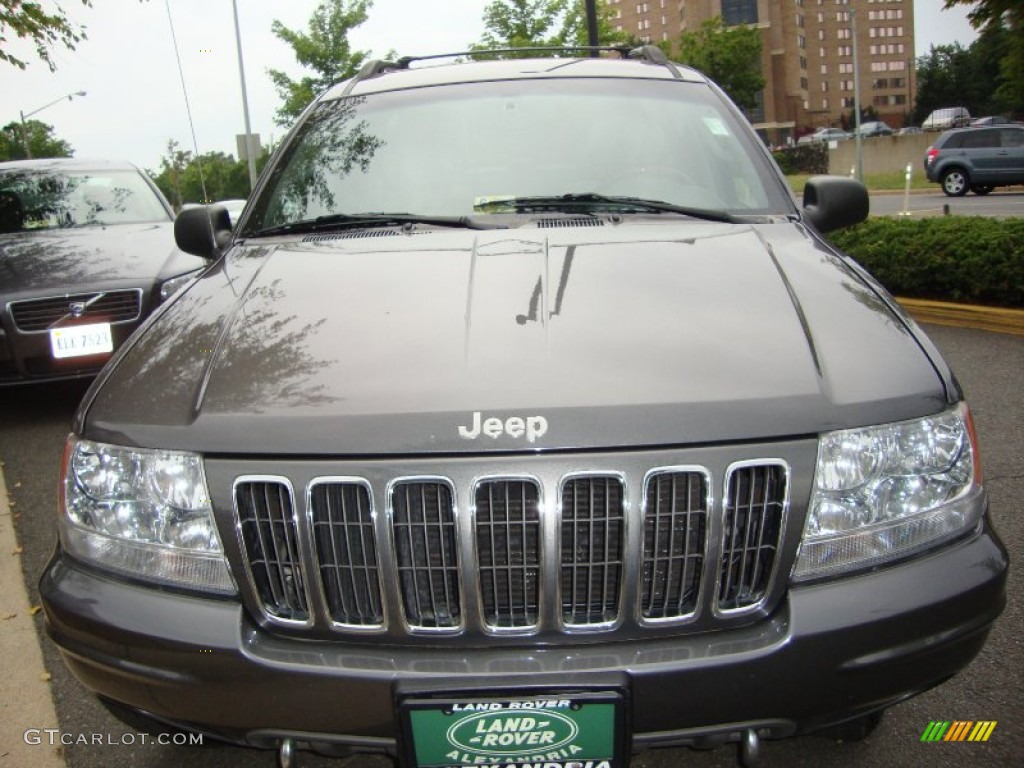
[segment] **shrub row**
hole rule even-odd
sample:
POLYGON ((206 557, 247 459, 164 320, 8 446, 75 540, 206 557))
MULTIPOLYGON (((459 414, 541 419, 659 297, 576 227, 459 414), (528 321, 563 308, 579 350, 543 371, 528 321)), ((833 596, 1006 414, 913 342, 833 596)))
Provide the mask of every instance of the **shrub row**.
POLYGON ((820 142, 778 149, 771 152, 785 175, 798 174, 825 174, 829 173, 828 153, 827 144, 820 142))
POLYGON ((904 220, 885 217, 874 217, 852 228, 830 234, 831 241, 865 267, 893 294, 905 297, 1024 309, 1024 219, 1002 219, 957 216, 904 220))

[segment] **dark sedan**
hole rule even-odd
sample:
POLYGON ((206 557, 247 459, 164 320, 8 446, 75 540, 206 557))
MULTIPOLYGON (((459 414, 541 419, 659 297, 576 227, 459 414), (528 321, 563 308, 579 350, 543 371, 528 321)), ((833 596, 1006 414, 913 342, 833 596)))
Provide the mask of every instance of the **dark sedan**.
POLYGON ((155 185, 137 168, 126 163, 51 159, 0 163, 0 385, 79 377, 94 375, 149 313, 189 280, 206 264, 202 259, 181 252, 174 246, 172 210, 155 185))

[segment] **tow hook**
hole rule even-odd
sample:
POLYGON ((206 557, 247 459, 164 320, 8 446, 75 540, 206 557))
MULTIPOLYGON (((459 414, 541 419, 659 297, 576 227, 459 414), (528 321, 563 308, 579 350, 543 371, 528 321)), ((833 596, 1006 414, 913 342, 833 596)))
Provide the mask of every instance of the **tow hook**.
POLYGON ((752 727, 742 733, 739 745, 739 763, 746 768, 751 768, 757 764, 760 752, 760 740, 758 734, 752 727))
POLYGON ((289 738, 284 738, 280 743, 277 757, 277 761, 279 768, 296 768, 295 755, 295 744, 293 740, 289 738))

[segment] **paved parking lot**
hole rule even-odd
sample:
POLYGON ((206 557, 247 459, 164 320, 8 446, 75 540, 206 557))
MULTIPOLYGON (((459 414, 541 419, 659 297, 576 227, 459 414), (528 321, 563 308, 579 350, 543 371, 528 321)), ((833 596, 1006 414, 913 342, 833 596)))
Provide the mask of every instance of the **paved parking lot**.
MULTIPOLYGON (((933 326, 927 330, 957 372, 969 398, 981 436, 983 465, 995 523, 1015 561, 1009 577, 1009 603, 982 653, 967 670, 941 687, 892 709, 874 736, 861 744, 839 744, 815 736, 764 744, 761 765, 772 767, 851 766, 866 767, 1017 766, 1024 760, 1024 581, 1019 570, 1024 544, 1024 384, 1024 337, 933 326), (919 738, 930 720, 997 720, 997 725, 988 743, 922 744, 919 738)), ((62 735, 72 742, 56 755, 73 768, 196 766, 214 768, 275 764, 272 754, 212 744, 201 748, 143 743, 141 734, 111 717, 66 671, 52 643, 41 637, 43 661, 53 680, 41 681, 42 669, 30 669, 21 685, 7 672, 0 677, 4 704, 0 726, 0 768, 42 766, 55 752, 44 739, 16 756, 15 749, 26 729, 46 727, 29 705, 52 692, 62 735), (98 733, 103 744, 90 743, 98 733)), ((55 493, 60 453, 74 408, 85 389, 81 384, 0 391, 0 454, 21 551, 13 555, 21 560, 31 605, 39 602, 34 586, 54 544, 55 493)), ((682 764, 704 768, 735 765, 735 750, 725 748, 713 751, 667 750, 645 754, 633 760, 637 768, 662 768, 682 764)), ((387 768, 383 758, 355 757, 343 763, 349 768, 387 768)), ((338 766, 339 762, 303 754, 299 764, 308 768, 338 766)), ((680 696, 715 697, 712 691, 679 691, 680 696)), ((14 632, 12 621, 0 620, 0 633, 14 632)), ((358 702, 324 702, 324 706, 358 706, 358 702)), ((149 726, 150 741, 162 730, 149 726)), ((31 633, 16 642, 32 643, 31 633)), ((31 619, 41 631, 41 616, 31 619)), ((9 593, 18 585, 4 583, 9 593)))

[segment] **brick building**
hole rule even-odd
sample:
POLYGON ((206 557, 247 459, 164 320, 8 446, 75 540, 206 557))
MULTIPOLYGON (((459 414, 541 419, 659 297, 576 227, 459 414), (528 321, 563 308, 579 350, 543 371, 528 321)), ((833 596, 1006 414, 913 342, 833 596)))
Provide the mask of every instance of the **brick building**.
POLYGON ((903 126, 914 104, 914 0, 643 0, 599 0, 611 8, 614 26, 646 42, 676 42, 682 32, 696 30, 704 20, 720 15, 726 25, 755 24, 762 32, 762 71, 766 84, 757 107, 748 113, 753 124, 766 139, 776 144, 818 127, 840 125, 842 115, 852 115, 854 103, 854 41, 856 37, 861 107, 873 106, 879 117, 893 128, 903 126))

